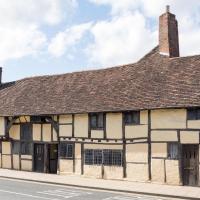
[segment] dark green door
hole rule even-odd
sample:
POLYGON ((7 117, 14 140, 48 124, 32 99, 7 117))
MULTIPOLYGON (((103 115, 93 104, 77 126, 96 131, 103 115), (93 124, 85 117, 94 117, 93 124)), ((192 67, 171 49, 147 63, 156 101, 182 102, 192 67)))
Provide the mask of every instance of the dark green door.
POLYGON ((48 169, 49 173, 51 173, 56 174, 57 172, 58 156, 58 145, 56 144, 49 144, 48 146, 48 150, 49 154, 48 152, 49 162, 49 171, 48 169))
POLYGON ((183 163, 182 161, 183 169, 183 184, 186 185, 193 186, 197 186, 198 184, 198 179, 199 175, 198 170, 199 169, 198 164, 199 154, 198 156, 199 149, 199 145, 195 145, 196 144, 192 145, 183 145, 182 150, 182 155, 183 163))
POLYGON ((44 144, 35 144, 34 147, 34 171, 37 172, 44 172, 44 144))

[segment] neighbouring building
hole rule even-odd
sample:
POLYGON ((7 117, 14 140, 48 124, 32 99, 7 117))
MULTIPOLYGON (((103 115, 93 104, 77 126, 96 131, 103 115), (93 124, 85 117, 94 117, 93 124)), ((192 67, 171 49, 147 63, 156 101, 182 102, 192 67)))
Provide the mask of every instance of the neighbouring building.
POLYGON ((137 181, 148 181, 179 185, 200 185, 199 169, 200 121, 200 55, 185 57, 179 57, 178 27, 175 15, 170 13, 168 6, 166 13, 160 16, 159 31, 159 45, 141 59, 137 63, 105 69, 79 72, 58 75, 27 78, 13 82, 1 83, 0 90, 0 133, 1 137, 0 148, 0 164, 1 168, 49 173, 68 174, 75 174, 90 177, 109 179, 119 179, 137 181))

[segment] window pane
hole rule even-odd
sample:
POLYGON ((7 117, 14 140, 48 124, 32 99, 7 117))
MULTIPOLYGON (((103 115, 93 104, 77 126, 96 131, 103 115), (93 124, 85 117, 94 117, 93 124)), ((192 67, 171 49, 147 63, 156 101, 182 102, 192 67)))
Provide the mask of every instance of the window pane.
POLYGON ((20 150, 20 142, 16 141, 14 141, 13 144, 13 150, 12 148, 13 154, 19 154, 20 150))
POLYGON ((93 114, 91 116, 91 128, 97 128, 97 116, 93 114))
POLYGON ((93 155, 94 151, 92 150, 85 150, 85 164, 88 165, 93 165, 94 161, 93 159, 93 155))
POLYGON ((131 113, 125 113, 125 124, 131 124, 132 122, 132 117, 131 113))
POLYGON ((61 143, 60 146, 60 155, 61 157, 65 157, 66 155, 66 147, 64 143, 61 143))
POLYGON ((97 165, 101 165, 102 163, 102 150, 94 150, 94 164, 97 165))
POLYGON ((113 154, 112 162, 113 160, 112 165, 121 166, 122 164, 122 151, 120 150, 113 150, 112 156, 113 154))
POLYGON ((196 120, 197 118, 197 113, 196 109, 188 109, 187 112, 187 116, 188 120, 196 120))
POLYGON ((173 159, 178 159, 178 144, 176 143, 169 143, 168 146, 168 158, 173 159))
POLYGON ((67 147, 67 153, 66 157, 68 158, 72 158, 73 156, 73 145, 72 144, 68 144, 67 147))
POLYGON ((32 145, 33 144, 24 142, 22 143, 21 144, 21 154, 24 155, 32 155, 32 145))
POLYGON ((99 128, 103 128, 103 113, 99 113, 98 116, 98 125, 97 123, 98 127, 99 128))
POLYGON ((196 110, 197 114, 196 119, 199 120, 200 118, 200 109, 198 109, 196 110))
POLYGON ((140 124, 140 112, 139 111, 135 111, 134 113, 133 111, 133 123, 136 124, 140 124))
POLYGON ((140 112, 139 111, 136 111, 132 112, 128 112, 124 114, 125 125, 126 124, 140 124, 140 112))
POLYGON ((73 144, 61 143, 60 146, 60 156, 63 158, 73 158, 73 153, 74 145, 73 144))
POLYGON ((25 124, 21 124, 21 139, 24 140, 28 141, 32 141, 32 133, 31 124, 27 124, 29 123, 25 124))
POLYGON ((106 165, 112 165, 112 151, 110 150, 104 150, 103 153, 103 164, 106 165))

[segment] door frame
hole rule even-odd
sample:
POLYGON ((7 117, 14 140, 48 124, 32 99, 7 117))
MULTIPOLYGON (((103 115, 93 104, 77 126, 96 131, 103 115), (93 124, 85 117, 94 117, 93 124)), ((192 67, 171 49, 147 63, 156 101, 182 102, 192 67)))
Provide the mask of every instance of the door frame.
POLYGON ((47 154, 46 160, 47 159, 46 173, 53 174, 57 174, 58 168, 58 163, 59 159, 58 154, 58 143, 49 143, 46 145, 47 151, 46 150, 47 154), (51 163, 51 159, 50 156, 51 146, 54 145, 56 146, 57 153, 56 162, 56 173, 54 173, 50 172, 51 165, 50 167, 51 163))
MULTIPOLYGON (((36 173, 49 173, 50 162, 49 157, 49 146, 53 144, 57 145, 57 148, 59 148, 59 143, 57 142, 43 142, 37 141, 39 142, 34 142, 33 145, 33 158, 32 167, 34 172, 37 172, 35 171, 35 145, 43 145, 44 149, 44 168, 43 172, 38 172, 36 173)), ((59 153, 57 156, 57 164, 59 161, 59 153)), ((57 169, 58 171, 58 166, 57 169)))
POLYGON ((199 156, 200 145, 198 144, 182 144, 181 147, 181 172, 182 182, 183 186, 191 186, 184 183, 185 174, 184 173, 184 160, 183 156, 184 150, 184 146, 196 146, 197 148, 197 159, 196 157, 197 161, 196 159, 197 167, 197 181, 196 185, 190 187, 195 187, 199 186, 200 182, 199 178, 200 176, 198 175, 200 175, 199 171, 199 167, 200 161, 199 163, 199 158, 200 154, 199 156))
POLYGON ((33 171, 39 173, 45 173, 45 144, 43 143, 33 143, 33 171), (35 156, 36 145, 43 145, 43 149, 44 159, 43 166, 44 164, 43 168, 43 172, 40 172, 36 171, 36 154, 35 156))

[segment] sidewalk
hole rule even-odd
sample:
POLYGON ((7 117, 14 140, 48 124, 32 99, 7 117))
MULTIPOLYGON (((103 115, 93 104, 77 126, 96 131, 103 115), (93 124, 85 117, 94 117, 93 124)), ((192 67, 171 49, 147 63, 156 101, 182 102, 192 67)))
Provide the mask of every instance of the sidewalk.
POLYGON ((178 197, 184 199, 200 199, 200 187, 176 186, 162 185, 150 183, 142 183, 126 181, 104 180, 100 179, 86 178, 78 176, 72 175, 59 175, 45 174, 29 172, 18 171, 12 170, 0 169, 0 177, 8 178, 12 178, 16 179, 33 181, 46 183, 50 183, 64 185, 80 187, 98 189, 109 190, 130 193, 146 194, 155 195, 169 197, 173 198, 174 197, 178 197))

